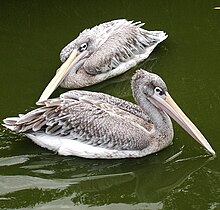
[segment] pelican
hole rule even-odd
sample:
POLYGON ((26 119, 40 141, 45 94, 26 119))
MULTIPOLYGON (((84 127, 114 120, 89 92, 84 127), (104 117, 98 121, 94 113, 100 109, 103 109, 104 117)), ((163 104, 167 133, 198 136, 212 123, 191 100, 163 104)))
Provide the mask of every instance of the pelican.
POLYGON ((49 98, 53 91, 61 84, 61 87, 74 89, 92 85, 121 74, 125 72, 147 58, 156 46, 168 37, 164 31, 149 31, 141 28, 145 23, 129 21, 121 19, 104 23, 96 26, 90 29, 87 29, 81 32, 77 38, 64 47, 60 54, 60 58, 63 63, 52 80, 50 82, 43 92, 39 100, 39 101, 43 101, 49 98))
POLYGON ((70 155, 88 158, 96 158, 109 159, 142 157, 159 151, 172 144, 173 135, 173 126, 169 115, 181 126, 199 143, 207 149, 213 156, 215 152, 205 138, 196 127, 182 111, 173 100, 169 94, 165 82, 157 75, 141 69, 134 74, 131 83, 132 92, 137 105, 132 103, 106 94, 79 90, 74 90, 61 94, 59 98, 49 99, 45 101, 39 102, 40 107, 26 114, 14 117, 4 119, 4 126, 13 131, 23 133, 34 142, 40 146, 56 152, 61 155, 70 155))

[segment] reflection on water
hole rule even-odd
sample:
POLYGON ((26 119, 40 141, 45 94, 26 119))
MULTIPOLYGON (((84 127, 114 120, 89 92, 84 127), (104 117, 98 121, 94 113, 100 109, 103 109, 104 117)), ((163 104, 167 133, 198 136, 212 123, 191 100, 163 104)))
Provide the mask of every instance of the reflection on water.
MULTIPOLYGON (((63 200, 62 205, 69 207, 82 205, 87 206, 102 206, 121 203, 128 204, 135 206, 159 209, 165 208, 169 209, 173 207, 177 194, 177 200, 180 192, 184 194, 191 185, 195 183, 200 175, 200 170, 209 177, 209 168, 205 167, 211 159, 207 157, 184 158, 184 151, 172 160, 168 161, 168 155, 173 156, 171 150, 167 152, 162 152, 162 156, 153 155, 148 157, 135 160, 90 160, 72 157, 62 157, 49 153, 51 152, 32 155, 22 155, 11 157, 5 157, 0 159, 0 169, 1 173, 0 180, 1 191, 0 196, 0 206, 4 208, 21 208, 40 207, 45 204, 51 207, 55 201, 63 200)), ((20 142, 24 147, 27 142, 20 142)), ((216 174, 217 178, 220 178, 219 174, 216 174)))

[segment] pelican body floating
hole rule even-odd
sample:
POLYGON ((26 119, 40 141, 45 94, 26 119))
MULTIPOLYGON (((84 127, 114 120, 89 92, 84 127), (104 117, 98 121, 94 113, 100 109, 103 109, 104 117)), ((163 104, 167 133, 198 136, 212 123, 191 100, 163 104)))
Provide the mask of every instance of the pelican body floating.
POLYGON ((173 135, 173 126, 168 114, 199 143, 214 156, 215 152, 201 133, 191 121, 186 116, 176 104, 168 93, 167 88, 164 82, 158 75, 142 70, 138 70, 133 77, 131 84, 133 95, 137 104, 132 103, 106 94, 86 91, 74 90, 61 94, 59 98, 52 99, 48 99, 39 103, 40 107, 26 114, 15 117, 9 117, 4 120, 4 126, 13 131, 22 133, 32 140, 40 146, 56 152, 61 155, 72 155, 87 158, 102 158, 109 159, 142 157, 159 151, 167 147, 172 143, 173 135))
POLYGON ((156 46, 168 37, 164 31, 149 31, 141 28, 145 23, 129 21, 123 19, 115 20, 101 24, 90 29, 87 29, 80 33, 78 37, 67 45, 60 53, 60 58, 63 64, 58 70, 55 76, 47 86, 40 97, 39 102, 48 99, 55 89, 60 85, 65 88, 79 88, 96 84, 103 81, 121 74, 125 72, 147 58, 156 46))

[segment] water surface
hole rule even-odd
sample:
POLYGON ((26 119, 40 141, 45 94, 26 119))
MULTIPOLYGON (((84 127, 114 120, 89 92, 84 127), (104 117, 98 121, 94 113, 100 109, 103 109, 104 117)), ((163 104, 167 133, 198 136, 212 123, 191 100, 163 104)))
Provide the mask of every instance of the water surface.
MULTIPOLYGON (((63 157, 39 147, 23 136, 12 133, 0 126, 0 209, 88 209, 168 209, 220 209, 220 161, 218 155, 220 148, 219 137, 220 65, 220 10, 214 10, 214 6, 220 6, 219 1, 196 0, 174 1, 84 1, 10 1, 1 1, 0 14, 0 57, 1 111, 0 120, 8 116, 14 116, 36 107, 35 103, 45 86, 60 65, 59 53, 63 46, 75 37, 84 29, 106 21, 121 18, 146 22, 144 28, 152 30, 165 30, 169 36, 167 40, 157 47, 151 56, 139 66, 161 75, 168 85, 169 92, 187 114, 203 132, 218 154, 214 159, 175 123, 175 131, 174 144, 165 150, 153 155, 138 159, 112 160, 90 160, 74 157, 63 157)), ((133 102, 130 89, 130 79, 136 69, 131 70, 120 76, 86 89, 93 91, 101 91, 133 102)), ((52 96, 57 96, 66 90, 59 88, 52 96)))

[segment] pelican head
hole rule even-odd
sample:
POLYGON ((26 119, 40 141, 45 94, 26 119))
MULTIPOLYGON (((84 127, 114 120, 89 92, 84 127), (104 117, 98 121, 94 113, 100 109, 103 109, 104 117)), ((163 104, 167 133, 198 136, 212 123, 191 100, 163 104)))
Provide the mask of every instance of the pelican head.
POLYGON ((77 38, 64 47, 60 54, 60 58, 63 63, 62 65, 44 91, 39 100, 40 101, 46 100, 59 85, 65 88, 78 88, 92 85, 100 82, 123 73, 133 67, 138 63, 146 59, 157 45, 168 37, 163 31, 148 31, 141 28, 144 24, 140 22, 134 22, 123 19, 103 23, 90 29, 86 29, 82 32, 81 32, 77 38))
MULTIPOLYGON (((155 129, 165 129, 161 124, 163 124, 163 120, 159 121, 158 116, 153 114, 158 113, 152 109, 148 104, 151 104, 158 109, 160 113, 163 112, 169 115, 173 119, 189 134, 200 144, 205 148, 212 154, 215 155, 215 151, 214 151, 209 143, 206 139, 198 129, 192 122, 184 113, 178 105, 177 105, 168 92, 167 87, 165 83, 161 77, 155 74, 142 70, 138 70, 136 74, 132 77, 132 90, 136 100, 138 104, 141 102, 140 98, 146 97, 150 103, 148 103, 147 110, 149 116, 151 116, 151 119, 154 119, 154 122, 157 128, 155 129), (160 123, 158 127, 158 121, 160 123)), ((170 123, 166 118, 166 124, 170 123)), ((145 105, 142 105, 144 109, 145 105)))

